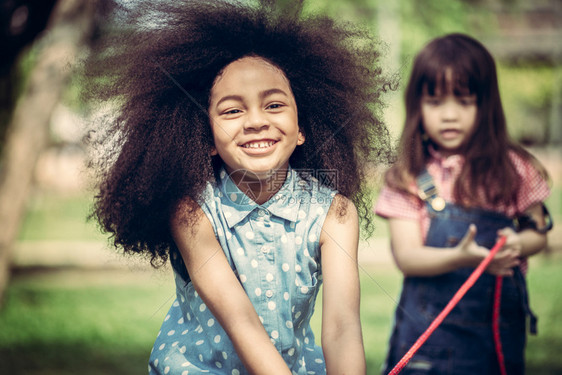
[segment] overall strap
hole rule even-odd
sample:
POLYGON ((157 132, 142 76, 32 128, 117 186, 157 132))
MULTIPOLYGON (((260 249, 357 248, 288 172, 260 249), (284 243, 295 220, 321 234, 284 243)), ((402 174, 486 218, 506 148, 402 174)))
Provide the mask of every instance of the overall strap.
POLYGON ((446 204, 445 200, 439 196, 433 178, 425 168, 417 177, 416 180, 418 188, 418 196, 428 204, 436 211, 441 211, 445 208, 446 204))
MULTIPOLYGON (((445 200, 438 195, 438 191, 435 185, 433 178, 425 168, 418 176, 416 180, 418 188, 418 195, 422 200, 426 202, 426 205, 435 211, 441 211, 445 208, 446 204, 445 200)), ((528 299, 528 292, 526 289, 526 283, 520 268, 516 266, 514 276, 515 282, 520 291, 522 298, 522 306, 526 314, 529 318, 529 329, 531 334, 536 334, 537 330, 537 317, 531 309, 528 299)), ((544 232, 545 232, 552 228, 552 219, 543 204, 543 208, 546 212, 544 216, 548 216, 547 223, 544 232)), ((524 228, 520 220, 515 219, 514 222, 515 229, 518 231, 524 228)))
POLYGON ((523 308, 525 313, 529 319, 529 330, 530 334, 535 335, 537 334, 538 317, 531 309, 529 300, 528 291, 526 287, 526 283, 525 278, 519 266, 514 269, 514 275, 515 283, 518 288, 523 299, 523 308))

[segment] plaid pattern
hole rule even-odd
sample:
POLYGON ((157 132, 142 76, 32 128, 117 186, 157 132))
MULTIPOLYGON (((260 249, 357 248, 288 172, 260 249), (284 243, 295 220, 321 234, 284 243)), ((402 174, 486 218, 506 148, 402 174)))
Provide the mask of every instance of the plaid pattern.
MULTIPOLYGON (((550 189, 547 183, 530 162, 522 158, 514 152, 510 152, 510 157, 522 181, 516 204, 512 205, 485 205, 480 208, 496 211, 509 217, 513 217, 524 212, 533 205, 543 201, 550 195, 550 189)), ((380 194, 374 210, 377 215, 386 218, 412 219, 421 223, 421 235, 424 242, 430 223, 429 217, 423 201, 416 196, 402 193, 384 186, 380 194)), ((464 163, 464 157, 460 155, 453 155, 447 158, 442 157, 437 151, 430 150, 433 157, 427 165, 427 169, 433 179, 440 196, 449 202, 455 203, 453 195, 454 183, 459 175, 464 163)), ((412 192, 417 191, 416 185, 412 185, 412 192)))

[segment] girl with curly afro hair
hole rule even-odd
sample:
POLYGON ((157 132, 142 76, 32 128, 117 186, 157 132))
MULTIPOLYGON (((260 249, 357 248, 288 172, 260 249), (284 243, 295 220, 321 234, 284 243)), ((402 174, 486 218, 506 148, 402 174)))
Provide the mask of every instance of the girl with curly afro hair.
POLYGON ((177 298, 173 303, 155 343, 149 365, 150 374, 212 373, 243 374, 365 373, 365 362, 359 314, 359 283, 357 257, 360 217, 368 235, 373 226, 368 216, 371 205, 365 183, 364 166, 389 160, 389 133, 380 119, 381 95, 390 85, 378 66, 378 42, 363 31, 322 16, 299 17, 263 8, 229 2, 190 1, 137 4, 130 10, 113 9, 109 33, 101 35, 87 66, 92 96, 118 109, 100 141, 105 151, 98 163, 99 188, 93 214, 105 231, 111 234, 115 245, 127 253, 147 255, 155 266, 170 259, 175 276, 177 298), (318 289, 323 282, 322 348, 316 345, 310 324, 318 289))

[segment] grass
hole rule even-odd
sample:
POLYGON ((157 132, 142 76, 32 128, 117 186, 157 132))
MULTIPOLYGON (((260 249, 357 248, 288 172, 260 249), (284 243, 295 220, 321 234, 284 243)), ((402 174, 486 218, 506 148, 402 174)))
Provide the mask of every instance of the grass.
MULTIPOLYGON (((169 270, 157 271, 131 268, 127 269, 97 271, 71 270, 23 271, 15 274, 8 290, 4 308, 0 313, 0 361, 4 373, 41 375, 60 374, 134 374, 145 373, 149 353, 163 318, 174 296, 174 288, 169 270)), ((527 354, 528 374, 552 374, 562 372, 562 358, 557 354, 562 344, 562 325, 558 324, 558 318, 562 312, 562 292, 559 287, 562 282, 562 274, 558 271, 562 265, 562 257, 541 255, 533 261, 529 281, 533 306, 539 317, 539 336, 529 338, 527 354)), ((378 374, 384 360, 391 320, 401 276, 394 268, 379 265, 362 267, 362 321, 369 374, 378 374)), ((320 311, 313 318, 313 329, 320 333, 320 311)))
POLYGON ((562 347, 562 326, 559 321, 562 313, 562 292, 560 288, 562 277, 560 270, 562 266, 562 257, 558 254, 536 256, 533 260, 528 278, 531 305, 539 317, 538 336, 529 336, 527 350, 528 374, 562 374, 562 358, 559 353, 562 347))
MULTIPOLYGON (((145 374, 149 353, 162 321, 174 296, 174 287, 170 269, 156 271, 133 265, 129 269, 97 270, 59 269, 18 269, 13 275, 0 316, 0 373, 16 375, 125 374, 145 374)), ((562 345, 562 325, 558 324, 562 309, 562 272, 562 253, 536 255, 532 260, 528 278, 532 305, 539 318, 539 336, 529 336, 527 350, 528 373, 536 375, 562 373, 562 358, 558 352, 562 345)), ((361 309, 364 340, 369 374, 379 374, 384 361, 392 317, 402 277, 393 265, 361 265, 362 302, 361 309)), ((33 198, 19 240, 24 241, 104 240, 93 223, 85 222, 91 201, 85 196, 61 196, 40 194, 33 198)), ((557 223, 561 219, 560 189, 555 188, 550 207, 557 223)), ((321 311, 317 311, 311 323, 320 341, 321 311)), ((386 224, 377 219, 375 236, 386 236, 386 224)))
POLYGON ((63 271, 15 274, 6 297, 5 306, 0 315, 0 362, 5 373, 14 374, 123 374, 133 374, 146 373, 148 355, 167 308, 159 308, 174 294, 171 283, 145 272, 121 270, 117 271, 63 271))

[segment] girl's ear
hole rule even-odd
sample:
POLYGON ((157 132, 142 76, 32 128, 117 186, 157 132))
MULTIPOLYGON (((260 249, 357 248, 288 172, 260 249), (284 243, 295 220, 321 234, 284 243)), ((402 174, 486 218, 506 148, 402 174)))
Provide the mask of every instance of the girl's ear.
POLYGON ((218 155, 218 152, 215 146, 213 146, 215 145, 211 146, 210 156, 211 154, 211 156, 215 156, 218 155))
POLYGON ((297 141, 297 145, 302 145, 305 141, 305 136, 303 132, 299 130, 298 135, 297 141))

